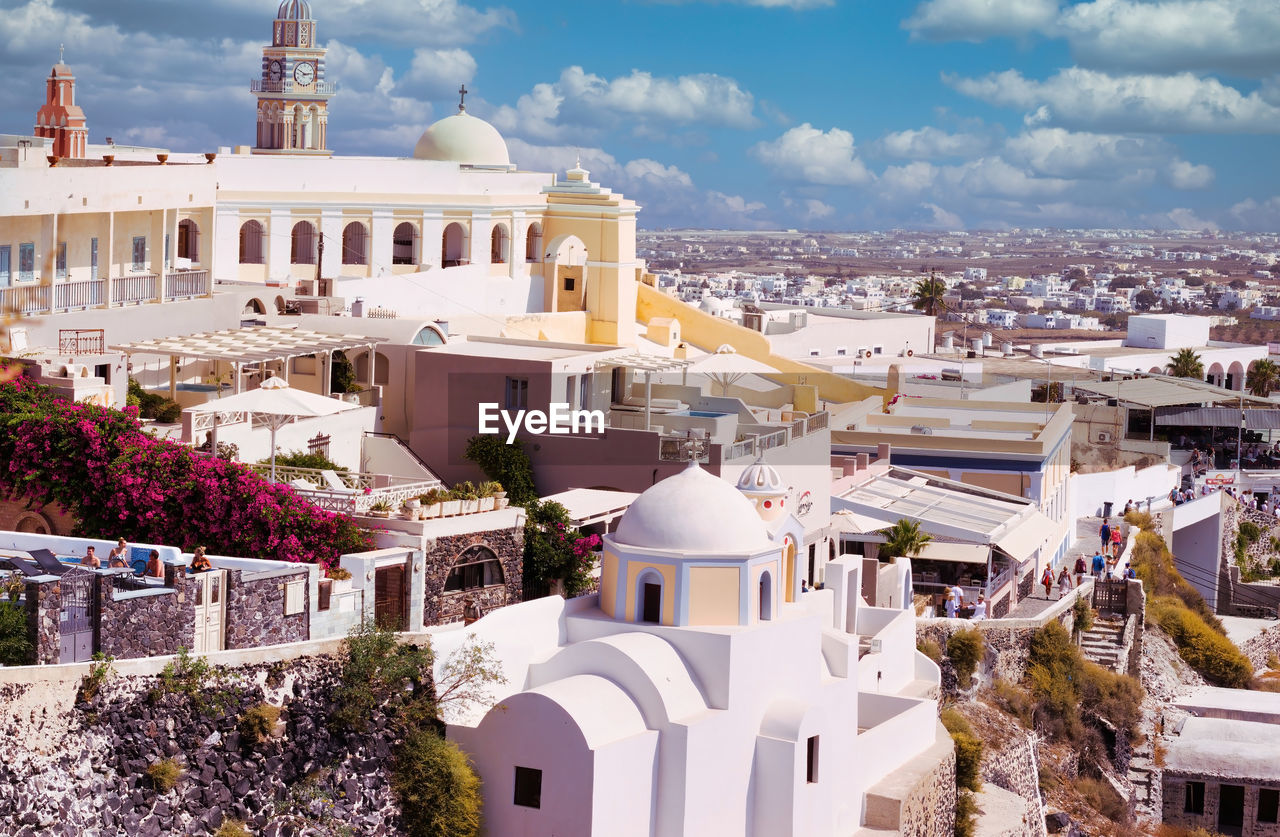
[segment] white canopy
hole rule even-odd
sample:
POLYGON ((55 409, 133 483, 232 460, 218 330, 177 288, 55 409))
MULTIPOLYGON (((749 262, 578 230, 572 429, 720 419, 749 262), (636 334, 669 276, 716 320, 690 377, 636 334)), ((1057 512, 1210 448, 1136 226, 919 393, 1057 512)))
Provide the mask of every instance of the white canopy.
POLYGON ((353 409, 358 409, 359 405, 294 388, 281 378, 275 377, 264 381, 259 388, 214 400, 186 409, 194 413, 209 413, 251 412, 262 416, 266 415, 309 418, 326 416, 353 409))

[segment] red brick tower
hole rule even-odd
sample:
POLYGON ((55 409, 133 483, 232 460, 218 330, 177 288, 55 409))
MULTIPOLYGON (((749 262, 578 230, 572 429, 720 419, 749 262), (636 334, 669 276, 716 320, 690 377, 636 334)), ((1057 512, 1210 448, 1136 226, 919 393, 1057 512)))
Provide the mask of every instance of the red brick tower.
POLYGON ((47 80, 47 99, 45 104, 38 112, 34 136, 54 139, 52 154, 64 158, 85 158, 87 139, 86 119, 82 109, 75 104, 75 78, 69 67, 62 63, 60 55, 60 62, 52 68, 51 74, 47 80))

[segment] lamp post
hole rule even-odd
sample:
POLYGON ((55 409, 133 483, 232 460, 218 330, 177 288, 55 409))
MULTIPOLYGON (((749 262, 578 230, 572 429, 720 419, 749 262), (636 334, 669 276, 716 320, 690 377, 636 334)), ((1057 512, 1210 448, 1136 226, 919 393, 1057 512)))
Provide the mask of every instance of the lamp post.
POLYGON ((1046 375, 1045 410, 1045 417, 1046 425, 1049 420, 1050 410, 1050 402, 1052 390, 1052 364, 1050 360, 1043 357, 1037 358, 1033 358, 1045 363, 1047 367, 1046 375))

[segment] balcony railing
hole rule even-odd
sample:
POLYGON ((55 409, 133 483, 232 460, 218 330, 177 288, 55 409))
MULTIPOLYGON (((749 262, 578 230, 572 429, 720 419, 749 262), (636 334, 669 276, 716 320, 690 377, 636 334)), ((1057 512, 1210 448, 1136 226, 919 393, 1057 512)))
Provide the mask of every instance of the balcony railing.
POLYGON ((96 307, 104 304, 104 294, 105 282, 101 280, 85 280, 81 281, 65 282, 53 285, 53 309, 58 312, 96 307))
POLYGON ((59 353, 65 355, 102 354, 105 350, 105 338, 103 329, 60 329, 59 334, 59 353))
POLYGON ((274 82, 257 79, 251 81, 251 92, 284 93, 300 94, 329 95, 337 93, 337 86, 335 82, 319 81, 311 85, 300 85, 291 80, 282 80, 274 82))
POLYGON ((154 274, 141 274, 118 278, 112 280, 112 304, 127 304, 151 302, 157 298, 157 286, 159 277, 154 274))
MULTIPOLYGON (((408 500, 419 496, 432 489, 444 489, 443 483, 438 480, 413 480, 386 475, 348 471, 334 472, 343 487, 330 486, 323 470, 276 465, 276 482, 292 484, 296 493, 316 506, 332 511, 356 515, 366 515, 374 505, 384 501, 393 509, 397 510, 408 500), (309 488, 302 485, 303 480, 315 488, 309 488)), ((269 478, 271 471, 270 465, 255 464, 248 466, 262 476, 269 478)))
POLYGON ((172 301, 182 299, 188 299, 206 296, 210 293, 210 275, 208 270, 191 270, 165 273, 164 296, 165 301, 172 301))
POLYGON ((0 288, 0 312, 27 315, 44 313, 50 310, 51 291, 52 285, 19 285, 14 287, 0 288))

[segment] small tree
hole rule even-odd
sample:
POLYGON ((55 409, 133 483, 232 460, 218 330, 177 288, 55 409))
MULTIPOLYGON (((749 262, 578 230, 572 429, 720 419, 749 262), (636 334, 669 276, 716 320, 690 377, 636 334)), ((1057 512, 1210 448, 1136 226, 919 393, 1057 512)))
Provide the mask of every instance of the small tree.
POLYGON ((928 279, 919 280, 913 288, 912 297, 912 307, 923 312, 926 316, 937 316, 947 312, 947 304, 944 298, 947 290, 945 282, 937 278, 935 272, 931 271, 928 279))
POLYGON ((500 483, 507 494, 508 499, 512 505, 528 507, 538 500, 531 462, 523 447, 523 443, 518 439, 509 444, 499 435, 484 434, 470 437, 463 457, 476 463, 489 479, 500 483))
POLYGON ((1166 366, 1166 370, 1174 377, 1203 380, 1205 375, 1204 368, 1200 355, 1190 348, 1179 349, 1170 359, 1170 361, 1166 366))
POLYGON ((889 557, 915 557, 922 551, 925 545, 932 541, 932 536, 920 530, 920 523, 903 518, 879 533, 886 537, 886 541, 881 548, 882 553, 889 557))
POLYGON ((1272 391, 1280 387, 1280 366, 1268 359, 1261 359, 1251 365, 1246 375, 1246 385, 1253 395, 1264 398, 1269 396, 1272 391))
POLYGON ((563 581, 566 596, 570 597, 578 595, 590 587, 595 550, 600 546, 601 540, 598 535, 584 535, 572 525, 567 510, 561 504, 551 501, 536 501, 528 506, 524 533, 525 543, 523 567, 526 597, 538 597, 554 581, 563 581))
POLYGON ((453 744, 444 740, 432 729, 417 729, 408 733, 396 751, 391 778, 392 788, 400 804, 402 816, 401 826, 411 837, 473 837, 479 834, 482 804, 479 779, 463 753, 453 744))

